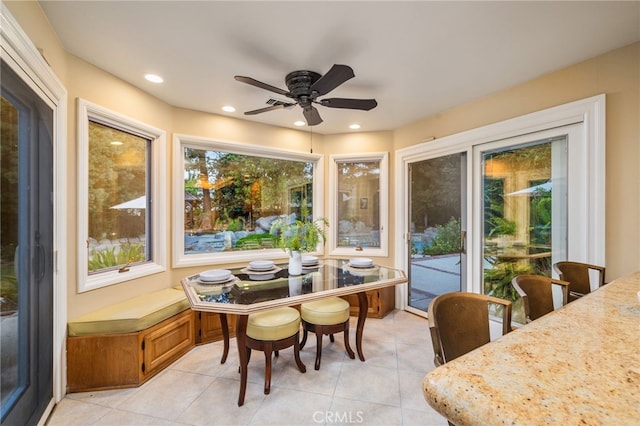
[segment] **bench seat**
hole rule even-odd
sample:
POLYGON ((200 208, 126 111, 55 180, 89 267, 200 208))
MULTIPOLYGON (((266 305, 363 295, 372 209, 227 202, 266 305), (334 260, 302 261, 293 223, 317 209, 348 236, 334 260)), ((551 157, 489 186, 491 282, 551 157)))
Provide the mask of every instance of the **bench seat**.
POLYGON ((146 329, 189 308, 189 303, 182 289, 168 288, 153 293, 142 295, 79 317, 68 323, 68 336, 81 336, 105 334, 130 333, 141 331, 146 329))
POLYGON ((74 392, 133 387, 140 385, 178 359, 194 347, 196 338, 195 325, 195 316, 182 289, 169 288, 140 296, 99 310, 68 322, 67 352, 67 392, 74 392))

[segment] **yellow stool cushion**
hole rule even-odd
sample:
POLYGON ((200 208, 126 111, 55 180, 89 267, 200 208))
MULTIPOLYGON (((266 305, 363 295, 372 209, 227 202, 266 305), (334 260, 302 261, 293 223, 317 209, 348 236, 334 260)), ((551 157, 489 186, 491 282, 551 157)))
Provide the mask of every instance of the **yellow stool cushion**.
POLYGON ((324 299, 308 302, 301 304, 301 316, 306 322, 318 325, 331 325, 343 323, 349 319, 350 313, 350 304, 345 300, 338 297, 330 297, 324 299))
POLYGON ((249 315, 246 332, 247 336, 257 340, 271 341, 280 340, 292 336, 299 331, 300 323, 300 314, 296 309, 289 307, 282 307, 252 314, 249 315))
POLYGON ((79 317, 68 323, 68 336, 75 336, 137 332, 146 329, 189 308, 190 306, 183 289, 169 288, 142 295, 79 317))

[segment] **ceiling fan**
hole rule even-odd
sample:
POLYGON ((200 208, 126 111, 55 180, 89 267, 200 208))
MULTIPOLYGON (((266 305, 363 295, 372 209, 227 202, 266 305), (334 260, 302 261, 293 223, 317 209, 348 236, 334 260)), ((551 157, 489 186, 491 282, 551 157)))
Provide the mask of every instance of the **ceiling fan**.
POLYGON ((334 64, 326 74, 322 75, 312 71, 303 70, 290 72, 285 78, 286 85, 289 90, 284 90, 245 76, 235 76, 235 80, 285 96, 293 101, 289 102, 271 99, 267 103, 271 106, 245 112, 244 115, 254 115, 265 112, 298 105, 303 109, 304 116, 309 126, 319 125, 323 121, 317 109, 313 104, 318 104, 326 107, 363 110, 367 111, 377 107, 376 99, 361 99, 339 98, 316 99, 334 90, 337 87, 355 76, 352 68, 346 65, 334 64))

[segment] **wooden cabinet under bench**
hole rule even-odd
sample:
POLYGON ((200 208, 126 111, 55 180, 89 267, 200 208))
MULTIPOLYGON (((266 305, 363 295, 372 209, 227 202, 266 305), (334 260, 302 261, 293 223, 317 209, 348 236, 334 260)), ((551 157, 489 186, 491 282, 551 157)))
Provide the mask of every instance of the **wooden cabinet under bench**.
MULTIPOLYGON (((390 312, 394 310, 395 306, 395 287, 391 286, 366 292, 368 303, 368 308, 367 317, 376 318, 382 318, 390 312)), ((341 296, 350 303, 350 314, 357 317, 359 310, 358 296, 355 293, 351 295, 341 296)))
POLYGON ((194 347, 194 315, 190 308, 149 328, 138 332, 73 336, 67 337, 67 380, 68 392, 74 392, 133 387, 138 386, 143 383, 194 347))
MULTIPOLYGON (((69 322, 67 342, 67 392, 79 392, 134 387, 141 385, 188 352, 196 345, 222 340, 223 332, 219 314, 192 311, 182 289, 171 288, 140 296, 86 315, 69 322)), ((227 315, 229 331, 233 337, 235 328, 235 315, 227 315)))

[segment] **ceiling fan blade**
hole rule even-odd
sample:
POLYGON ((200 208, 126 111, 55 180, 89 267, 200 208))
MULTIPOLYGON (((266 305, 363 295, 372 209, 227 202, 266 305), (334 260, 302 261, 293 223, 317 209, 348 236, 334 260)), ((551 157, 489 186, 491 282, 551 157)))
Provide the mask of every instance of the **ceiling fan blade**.
POLYGON ((325 99, 319 101, 320 104, 327 107, 336 108, 352 109, 365 110, 371 110, 377 106, 377 101, 374 99, 360 99, 338 98, 331 98, 325 99))
POLYGON ((244 111, 244 115, 254 115, 274 110, 279 109, 285 108, 285 107, 293 105, 294 104, 277 104, 275 105, 274 105, 258 109, 245 112, 244 111))
POLYGON ((346 81, 354 77, 355 75, 351 67, 344 65, 334 64, 331 69, 313 84, 310 89, 313 92, 317 92, 319 97, 331 91, 346 81))
POLYGON ((291 93, 287 91, 271 85, 261 82, 250 77, 240 76, 233 77, 238 81, 260 88, 274 92, 288 97, 292 97, 291 93))
POLYGON ((306 119, 309 126, 312 126, 317 125, 323 122, 323 121, 318 111, 315 107, 311 106, 308 106, 303 108, 303 113, 306 119))

